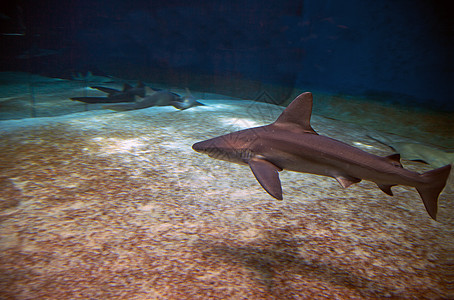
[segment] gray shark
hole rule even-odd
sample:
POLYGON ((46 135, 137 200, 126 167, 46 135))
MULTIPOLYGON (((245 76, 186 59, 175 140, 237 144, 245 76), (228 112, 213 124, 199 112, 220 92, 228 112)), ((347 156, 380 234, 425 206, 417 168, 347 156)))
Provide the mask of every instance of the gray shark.
POLYGON ((145 97, 145 87, 143 83, 139 81, 136 87, 134 87, 127 83, 123 84, 123 88, 121 91, 116 89, 106 87, 98 86, 91 86, 91 88, 99 90, 108 94, 107 97, 75 97, 69 98, 74 101, 79 101, 87 103, 112 103, 127 102, 131 102, 135 101, 135 96, 145 97))
POLYGON ((124 111, 140 109, 146 108, 154 106, 167 106, 171 105, 181 110, 186 109, 190 107, 200 105, 204 105, 201 103, 194 100, 192 96, 188 96, 182 97, 175 93, 171 92, 167 90, 157 90, 139 100, 133 103, 129 103, 113 105, 104 106, 104 108, 111 109, 117 111, 124 111))
POLYGON ((403 142, 395 141, 376 132, 371 132, 367 135, 371 138, 391 148, 395 151, 401 154, 403 159, 418 161, 422 161, 426 163, 435 168, 454 163, 454 152, 448 152, 435 148, 435 147, 419 143, 403 142))
POLYGON ((107 97, 110 98, 132 98, 136 95, 140 97, 145 97, 146 91, 145 85, 140 81, 138 81, 137 85, 134 87, 128 83, 124 83, 123 85, 123 89, 120 91, 116 89, 99 86, 93 86, 90 88, 94 89, 97 89, 108 94, 107 97))
POLYGON ((197 100, 192 94, 188 88, 186 88, 186 95, 178 100, 179 101, 174 101, 171 103, 174 107, 178 109, 183 110, 196 106, 203 106, 205 105, 201 103, 197 101, 197 100))
POLYGON ((72 74, 72 79, 78 81, 80 81, 90 83, 96 83, 100 84, 100 83, 104 84, 105 83, 112 83, 116 81, 110 75, 109 77, 105 76, 93 75, 91 71, 88 71, 85 76, 80 73, 77 73, 77 75, 72 74))
POLYGON ((281 183, 278 172, 284 169, 291 171, 315 174, 334 178, 345 188, 364 179, 375 182, 382 191, 392 196, 391 186, 402 185, 415 187, 419 193, 429 215, 436 220, 438 197, 445 185, 451 169, 451 164, 422 174, 404 169, 401 164, 399 154, 382 157, 371 154, 342 142, 325 136, 318 135, 310 125, 313 99, 311 93, 306 92, 301 94, 292 101, 275 122, 269 125, 242 130, 196 143, 192 147, 195 151, 208 154, 210 157, 249 166, 259 183, 270 195, 279 200, 283 200, 281 183))

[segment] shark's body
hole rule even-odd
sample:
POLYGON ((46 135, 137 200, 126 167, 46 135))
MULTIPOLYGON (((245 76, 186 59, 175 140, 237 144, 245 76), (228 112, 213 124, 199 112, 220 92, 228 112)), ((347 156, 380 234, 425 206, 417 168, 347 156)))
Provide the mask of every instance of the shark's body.
POLYGON ((135 101, 135 97, 137 96, 141 97, 145 97, 145 87, 142 82, 138 82, 136 88, 126 83, 125 83, 121 91, 116 89, 105 87, 97 86, 93 86, 90 88, 99 90, 103 92, 107 93, 107 97, 74 97, 70 99, 72 100, 79 101, 87 103, 112 103, 127 102, 131 102, 135 101))
POLYGON ((278 172, 284 169, 297 172, 309 173, 326 176, 333 177, 345 188, 364 179, 377 183, 380 189, 391 196, 391 187, 398 184, 416 187, 430 216, 435 220, 437 211, 437 199, 445 185, 451 166, 447 165, 441 168, 421 174, 404 169, 400 163, 398 154, 385 157, 376 156, 344 143, 328 137, 318 135, 312 128, 310 124, 310 119, 312 108, 312 93, 303 93, 296 98, 284 111, 273 124, 239 131, 197 143, 192 146, 195 151, 206 153, 211 157, 236 163, 249 165, 256 178, 265 190, 272 196, 278 199, 282 199, 282 190, 278 172))
POLYGON ((93 75, 92 72, 88 71, 85 76, 80 73, 77 73, 77 75, 72 74, 72 79, 77 81, 81 81, 87 83, 98 83, 96 84, 112 83, 116 81, 110 76, 105 76, 93 75))
POLYGON ((183 97, 175 93, 171 92, 167 90, 158 90, 133 103, 129 103, 114 105, 104 106, 106 108, 118 111, 124 111, 142 109, 155 106, 169 106, 171 105, 181 110, 186 109, 193 106, 204 105, 198 102, 190 95, 183 97))
POLYGON ((97 89, 108 94, 107 97, 110 98, 124 98, 131 99, 131 101, 134 101, 134 97, 137 96, 141 97, 145 97, 146 91, 145 85, 140 81, 139 81, 135 87, 127 83, 124 83, 123 87, 124 88, 120 91, 116 89, 98 86, 93 86, 90 88, 97 89))

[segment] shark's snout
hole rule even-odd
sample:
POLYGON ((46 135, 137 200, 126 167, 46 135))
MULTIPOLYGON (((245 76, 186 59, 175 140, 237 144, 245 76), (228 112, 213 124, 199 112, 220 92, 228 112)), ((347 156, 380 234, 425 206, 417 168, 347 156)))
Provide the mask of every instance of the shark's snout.
POLYGON ((225 153, 223 153, 222 149, 219 148, 219 145, 213 143, 213 140, 207 140, 199 142, 193 144, 192 148, 197 152, 201 153, 206 154, 211 157, 217 159, 221 159, 221 160, 225 159, 225 153))
POLYGON ((206 151, 207 147, 206 148, 206 144, 203 140, 202 142, 198 142, 192 145, 192 149, 197 152, 202 152, 206 151))

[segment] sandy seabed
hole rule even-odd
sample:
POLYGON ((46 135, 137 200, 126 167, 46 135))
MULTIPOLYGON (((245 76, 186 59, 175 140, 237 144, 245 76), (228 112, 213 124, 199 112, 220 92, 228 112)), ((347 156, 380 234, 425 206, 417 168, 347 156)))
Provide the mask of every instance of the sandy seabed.
MULTIPOLYGON (((58 117, 1 121, 0 172, 0 299, 383 299, 448 299, 452 297, 454 192, 445 192, 440 196, 438 222, 431 220, 414 188, 397 186, 393 188, 395 197, 387 196, 372 183, 364 181, 344 190, 331 178, 284 171, 280 173, 285 199, 277 202, 263 190, 247 167, 215 160, 192 151, 191 145, 195 142, 236 130, 270 123, 283 109, 251 101, 204 100, 207 106, 178 111, 171 107, 157 107, 121 113, 94 111, 58 117)), ((312 123, 315 130, 378 155, 390 155, 390 149, 367 137, 367 129, 314 115, 312 123)), ((407 169, 422 172, 432 168, 416 162, 402 161, 407 169)))

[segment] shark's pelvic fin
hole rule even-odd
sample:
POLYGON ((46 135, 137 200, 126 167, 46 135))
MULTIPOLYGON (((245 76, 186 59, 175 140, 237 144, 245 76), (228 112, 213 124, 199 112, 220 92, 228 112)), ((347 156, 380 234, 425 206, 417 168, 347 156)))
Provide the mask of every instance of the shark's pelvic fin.
POLYGON ((278 118, 273 124, 279 126, 285 126, 291 128, 298 128, 307 133, 317 134, 313 129, 310 124, 310 120, 312 111, 313 100, 312 93, 308 92, 301 94, 296 98, 292 102, 282 113, 278 118))
POLYGON ((279 173, 282 169, 273 164, 269 161, 258 158, 253 158, 248 161, 248 163, 251 169, 256 178, 261 185, 270 195, 279 200, 283 200, 281 183, 279 177, 279 173))
POLYGON ((385 185, 377 184, 378 187, 385 193, 390 196, 393 196, 393 191, 392 193, 391 187, 396 186, 394 185, 385 185))
POLYGON ((360 178, 356 178, 351 176, 345 175, 341 176, 336 176, 335 178, 343 188, 347 188, 353 184, 360 182, 361 180, 360 178))

